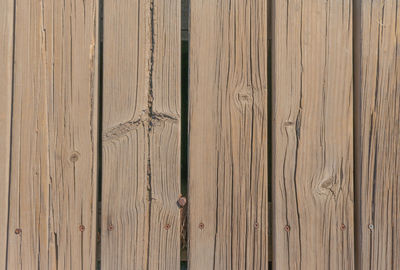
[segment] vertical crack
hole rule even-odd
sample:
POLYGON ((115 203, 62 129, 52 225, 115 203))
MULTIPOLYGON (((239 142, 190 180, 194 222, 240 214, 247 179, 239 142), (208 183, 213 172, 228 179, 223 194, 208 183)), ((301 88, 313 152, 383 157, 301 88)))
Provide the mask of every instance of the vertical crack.
POLYGON ((154 32, 154 0, 150 0, 150 5, 149 9, 150 15, 150 47, 149 70, 149 76, 148 99, 148 117, 149 121, 147 123, 148 127, 147 132, 147 167, 147 184, 149 205, 148 224, 149 227, 148 232, 147 269, 149 269, 150 255, 150 249, 151 227, 151 219, 152 197, 151 157, 151 131, 152 127, 153 107, 153 98, 154 100, 153 91, 153 82, 154 60, 155 41, 154 32))

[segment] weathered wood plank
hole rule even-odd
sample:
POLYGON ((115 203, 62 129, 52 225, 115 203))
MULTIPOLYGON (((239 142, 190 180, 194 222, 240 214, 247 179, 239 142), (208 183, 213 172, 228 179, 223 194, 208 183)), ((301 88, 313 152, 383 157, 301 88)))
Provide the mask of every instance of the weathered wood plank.
POLYGON ((21 0, 16 2, 15 48, 12 129, 10 197, 7 269, 95 269, 97 157, 97 44, 98 6, 96 0, 79 1, 39 1, 21 0))
POLYGON ((354 269, 353 182, 353 131, 352 42, 352 1, 320 0, 295 0, 293 1, 275 1, 273 11, 273 45, 272 54, 273 90, 272 109, 273 125, 272 129, 273 161, 272 177, 274 181, 273 193, 274 221, 274 269, 354 269))
POLYGON ((166 1, 159 0, 131 1, 125 0, 116 2, 107 0, 104 4, 104 23, 103 130, 103 174, 102 197, 102 269, 179 269, 180 235, 179 209, 176 203, 179 197, 180 185, 180 0, 166 1))
POLYGON ((268 269, 268 238, 267 161, 267 1, 263 0, 204 1, 191 1, 190 28, 190 38, 189 139, 189 269, 268 269))
POLYGON ((357 184, 359 191, 359 230, 360 236, 358 260, 359 269, 378 269, 383 270, 400 269, 400 126, 400 0, 375 0, 373 1, 357 1, 360 12, 356 19, 359 23, 356 48, 360 55, 356 67, 357 73, 356 82, 359 104, 358 119, 360 123, 359 129, 360 139, 357 174, 357 184))
POLYGON ((10 162, 10 152, 11 136, 10 132, 11 124, 12 83, 12 79, 13 43, 13 36, 14 4, 14 0, 3 0, 0 3, 0 62, 1 69, 0 74, 0 144, 0 269, 6 269, 7 226, 8 222, 8 202, 10 162))

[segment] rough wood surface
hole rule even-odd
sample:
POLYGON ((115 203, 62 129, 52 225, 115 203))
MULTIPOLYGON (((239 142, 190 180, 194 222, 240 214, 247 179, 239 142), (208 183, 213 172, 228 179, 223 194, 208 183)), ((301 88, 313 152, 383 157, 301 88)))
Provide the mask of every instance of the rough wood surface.
POLYGON ((359 204, 360 216, 358 232, 360 233, 359 252, 359 269, 377 269, 381 270, 400 269, 400 142, 400 0, 375 0, 373 1, 359 1, 360 15, 357 19, 360 23, 358 29, 357 50, 360 54, 357 64, 358 77, 356 81, 358 87, 357 91, 360 102, 359 106, 360 134, 360 151, 358 172, 359 204))
POLYGON ((15 15, 14 74, 12 112, 12 129, 10 195, 8 234, 7 269, 95 269, 96 211, 97 157, 97 41, 98 9, 96 0, 77 1, 67 0, 62 2, 57 0, 41 1, 22 0, 17 1, 15 15))
POLYGON ((0 269, 6 269, 6 264, 8 212, 8 202, 10 162, 10 150, 11 136, 10 132, 11 124, 12 81, 13 41, 14 2, 14 0, 3 0, 0 3, 0 64, 1 67, 0 72, 0 269))
POLYGON ((190 27, 190 39, 189 136, 189 266, 191 270, 201 269, 268 269, 268 243, 267 239, 268 227, 267 172, 267 1, 261 0, 238 1, 220 0, 216 1, 200 0, 191 2, 190 27))
POLYGON ((295 0, 293 1, 275 1, 273 11, 273 42, 272 57, 273 86, 272 113, 273 121, 272 134, 273 178, 274 236, 274 269, 284 270, 289 269, 354 269, 353 182, 353 140, 352 33, 352 0, 295 0))
POLYGON ((167 1, 157 0, 133 1, 129 0, 115 1, 106 0, 104 4, 103 123, 102 145, 103 151, 102 226, 101 263, 102 269, 179 269, 180 237, 179 209, 176 202, 179 198, 180 188, 180 18, 180 0, 167 1))

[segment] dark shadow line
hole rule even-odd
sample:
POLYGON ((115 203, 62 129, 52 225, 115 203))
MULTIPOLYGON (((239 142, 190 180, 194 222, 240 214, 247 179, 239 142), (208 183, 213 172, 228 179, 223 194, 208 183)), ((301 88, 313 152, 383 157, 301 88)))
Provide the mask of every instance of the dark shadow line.
POLYGON ((104 0, 99 0, 99 13, 98 18, 99 22, 98 31, 98 42, 99 46, 98 55, 98 153, 97 166, 98 170, 97 187, 97 198, 96 221, 96 234, 100 236, 100 237, 96 237, 96 269, 101 269, 101 260, 97 258, 101 258, 101 221, 102 187, 102 156, 103 158, 102 146, 103 138, 102 140, 103 122, 103 42, 104 20, 104 0))
POLYGON ((361 172, 361 130, 361 57, 361 52, 362 48, 360 35, 361 33, 361 0, 353 0, 353 68, 353 133, 354 181, 354 245, 355 265, 355 269, 361 269, 361 239, 362 235, 361 212, 361 172))

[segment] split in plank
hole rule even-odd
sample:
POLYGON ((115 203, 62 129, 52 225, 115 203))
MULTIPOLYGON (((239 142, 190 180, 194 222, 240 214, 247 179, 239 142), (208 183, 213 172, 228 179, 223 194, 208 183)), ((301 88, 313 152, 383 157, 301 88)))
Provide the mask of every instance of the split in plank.
POLYGON ((177 203, 180 193, 180 11, 180 1, 149 0, 139 1, 124 0, 120 1, 104 0, 103 95, 102 174, 102 220, 101 269, 180 269, 180 213, 177 203))

